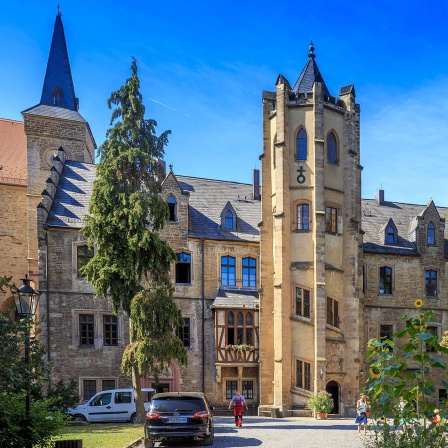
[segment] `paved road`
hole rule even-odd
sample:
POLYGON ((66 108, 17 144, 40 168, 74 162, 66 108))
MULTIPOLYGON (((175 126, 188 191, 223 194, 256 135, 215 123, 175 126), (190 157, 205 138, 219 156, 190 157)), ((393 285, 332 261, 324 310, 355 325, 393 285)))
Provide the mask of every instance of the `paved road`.
MULTIPOLYGON (((322 448, 326 447, 337 448, 362 448, 364 436, 358 436, 357 427, 354 423, 354 419, 336 419, 318 420, 311 418, 285 418, 277 419, 258 417, 246 417, 242 428, 235 428, 233 417, 215 417, 215 431, 214 448, 256 448, 260 447, 281 448, 322 448)), ((170 446, 185 447, 182 443, 168 445, 170 446)), ((169 446, 164 444, 162 446, 169 446)))

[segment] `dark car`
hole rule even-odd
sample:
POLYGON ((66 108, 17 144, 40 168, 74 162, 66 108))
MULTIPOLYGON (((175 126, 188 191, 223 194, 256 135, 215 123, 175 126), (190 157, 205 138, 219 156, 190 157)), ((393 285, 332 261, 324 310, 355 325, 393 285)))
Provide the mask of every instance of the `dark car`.
POLYGON ((155 442, 182 439, 187 439, 191 440, 202 441, 204 446, 209 446, 213 445, 214 433, 214 427, 212 410, 204 394, 199 392, 168 392, 155 394, 152 399, 146 415, 145 428, 145 448, 154 448, 155 442))

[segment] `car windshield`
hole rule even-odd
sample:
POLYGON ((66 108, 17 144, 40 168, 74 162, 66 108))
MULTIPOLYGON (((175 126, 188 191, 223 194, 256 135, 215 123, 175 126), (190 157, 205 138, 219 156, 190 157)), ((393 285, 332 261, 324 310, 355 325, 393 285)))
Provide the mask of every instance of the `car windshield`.
POLYGON ((154 399, 151 403, 151 410, 158 413, 167 412, 190 412, 194 413, 200 411, 205 410, 205 406, 202 399, 187 397, 168 397, 164 398, 158 398, 154 399))

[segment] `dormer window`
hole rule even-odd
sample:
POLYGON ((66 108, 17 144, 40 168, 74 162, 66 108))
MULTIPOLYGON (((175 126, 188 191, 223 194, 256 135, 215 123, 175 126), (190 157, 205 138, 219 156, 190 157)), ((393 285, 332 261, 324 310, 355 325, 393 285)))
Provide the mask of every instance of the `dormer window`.
POLYGON ((435 245, 435 227, 433 223, 431 222, 430 222, 427 227, 427 244, 430 245, 435 245))
POLYGON ((233 213, 229 210, 227 210, 225 214, 225 228, 228 229, 232 230, 233 228, 233 213))
POLYGON ((177 219, 177 202, 174 196, 172 195, 171 195, 167 198, 167 202, 166 200, 169 210, 169 215, 168 220, 171 221, 176 221, 177 219))
POLYGON ((393 245, 395 242, 395 230, 392 226, 388 226, 387 228, 386 235, 386 244, 388 244, 393 245))
POLYGON ((53 92, 52 94, 53 98, 53 103, 55 106, 62 107, 63 97, 62 92, 59 87, 56 87, 53 92))

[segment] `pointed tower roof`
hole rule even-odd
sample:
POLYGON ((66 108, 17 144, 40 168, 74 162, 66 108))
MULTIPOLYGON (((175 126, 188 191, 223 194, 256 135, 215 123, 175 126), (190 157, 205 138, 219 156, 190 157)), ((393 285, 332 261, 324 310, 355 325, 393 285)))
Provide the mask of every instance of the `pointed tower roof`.
POLYGON ((55 23, 53 36, 51 45, 40 103, 41 105, 56 106, 75 111, 78 111, 79 105, 75 94, 65 37, 60 11, 58 12, 55 23))
POLYGON ((302 71, 292 90, 295 94, 300 93, 313 91, 312 90, 315 82, 319 82, 323 83, 323 91, 325 95, 330 95, 319 69, 315 61, 314 46, 312 41, 310 41, 309 50, 310 51, 308 55, 309 59, 302 71))

